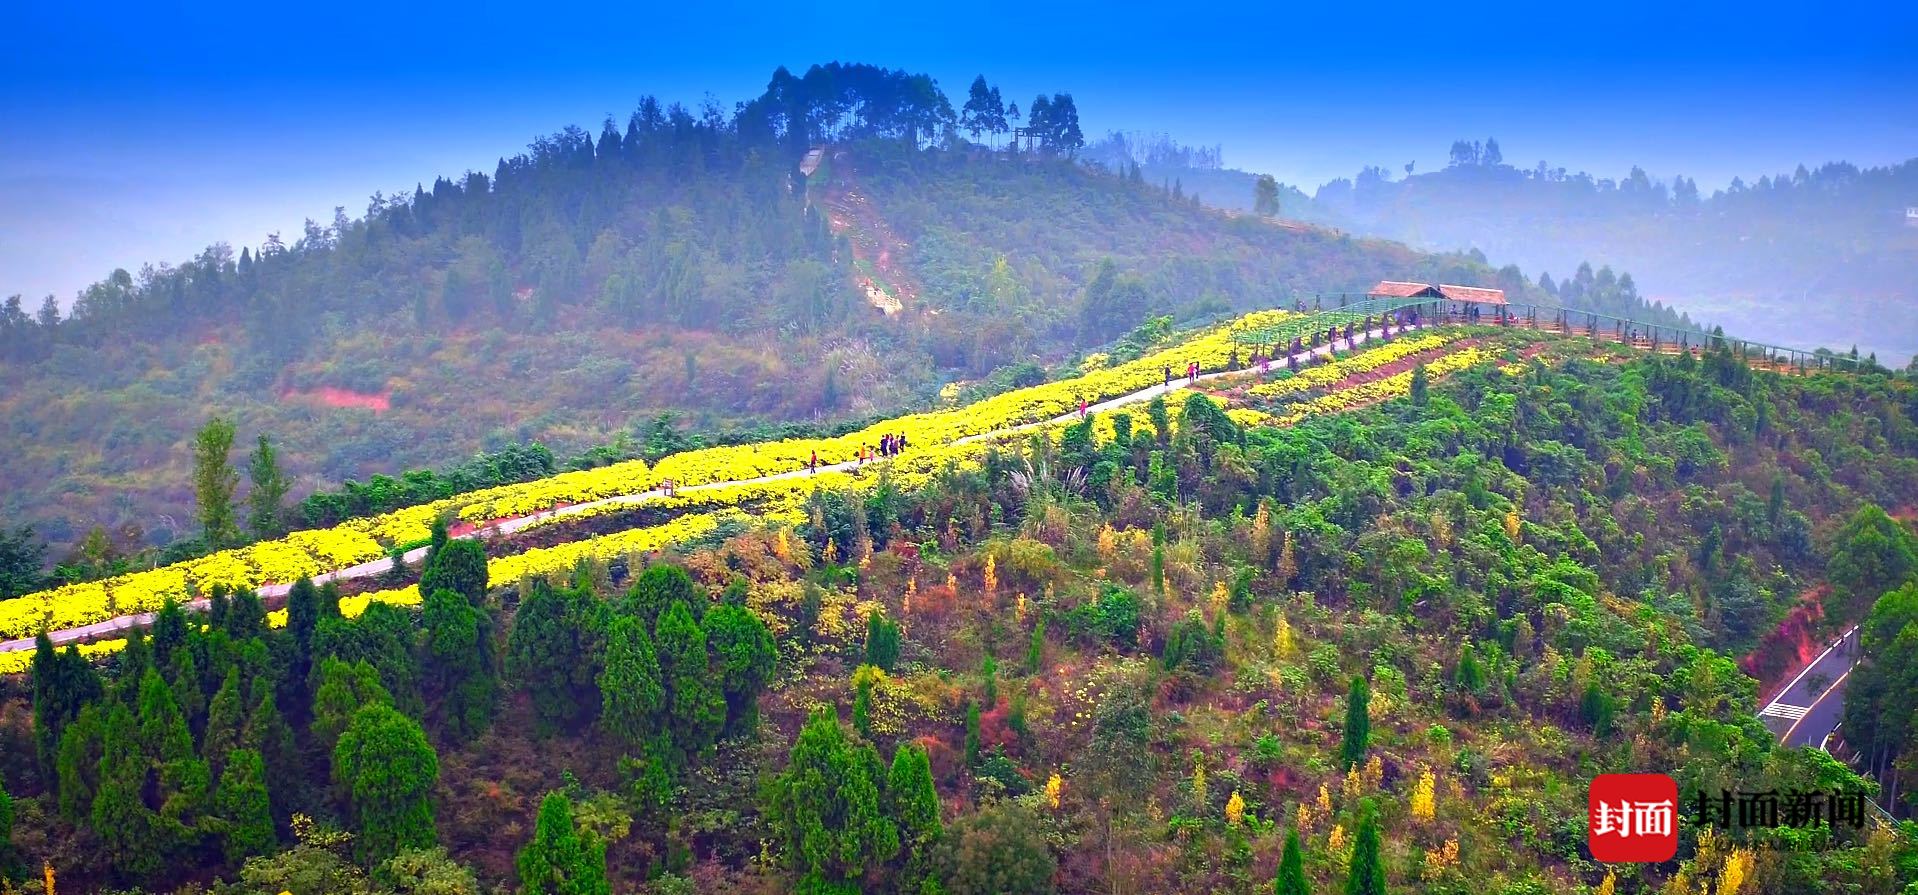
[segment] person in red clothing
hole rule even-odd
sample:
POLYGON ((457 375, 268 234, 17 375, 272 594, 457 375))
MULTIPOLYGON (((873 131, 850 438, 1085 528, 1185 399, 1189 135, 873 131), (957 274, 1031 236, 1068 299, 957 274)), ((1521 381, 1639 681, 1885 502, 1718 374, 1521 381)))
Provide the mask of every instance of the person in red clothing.
POLYGON ((815 448, 811 453, 808 469, 810 474, 816 474, 818 463, 818 456, 815 448))
POLYGON ((1082 420, 1087 416, 1088 404, 1086 398, 1082 395, 1079 399, 1079 415, 1082 420))

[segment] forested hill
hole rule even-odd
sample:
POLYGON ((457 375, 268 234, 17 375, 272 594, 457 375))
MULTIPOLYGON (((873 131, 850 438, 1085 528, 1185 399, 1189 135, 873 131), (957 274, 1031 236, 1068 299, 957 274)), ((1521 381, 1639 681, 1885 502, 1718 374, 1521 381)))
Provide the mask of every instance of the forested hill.
POLYGON ((1918 159, 1887 167, 1862 169, 1842 161, 1733 183, 1708 195, 1684 175, 1656 179, 1639 168, 1616 180, 1548 166, 1518 167, 1506 163, 1496 141, 1455 144, 1449 168, 1395 179, 1383 168, 1368 168, 1353 180, 1335 180, 1316 191, 1313 213, 1339 226, 1436 250, 1477 249, 1492 258, 1563 277, 1587 260, 1631 270, 1644 292, 1752 338, 1790 344, 1856 345, 1898 365, 1918 351, 1918 316, 1908 311, 1918 292, 1918 229, 1906 224, 1906 207, 1918 205, 1918 159))
POLYGON ((102 525, 85 562, 189 536, 191 434, 214 414, 234 419, 241 444, 269 436, 293 478, 292 497, 354 478, 455 462, 480 450, 538 441, 564 459, 603 445, 583 462, 603 462, 640 451, 646 425, 663 411, 682 411, 681 429, 705 433, 772 422, 831 423, 929 403, 949 381, 979 379, 1010 364, 1065 362, 1158 314, 1178 323, 1290 300, 1292 290, 1356 289, 1384 276, 1526 288, 1517 267, 1494 272, 1472 256, 1420 254, 1399 245, 1224 216, 1128 171, 1083 164, 1077 112, 1069 93, 1038 97, 1019 115, 981 78, 957 105, 926 76, 837 63, 794 76, 781 68, 763 94, 727 112, 642 101, 623 126, 609 118, 597 134, 570 126, 484 172, 438 178, 407 196, 374 196, 362 218, 344 213, 257 246, 214 246, 189 261, 116 271, 78 297, 67 316, 11 298, 0 309, 0 514, 53 543, 53 557, 102 525), (1039 133, 1038 151, 1015 157, 991 148, 1015 122, 1039 133), (902 313, 881 316, 861 287, 872 282, 906 297, 902 313), (834 147, 810 179, 798 170, 808 146, 834 147))

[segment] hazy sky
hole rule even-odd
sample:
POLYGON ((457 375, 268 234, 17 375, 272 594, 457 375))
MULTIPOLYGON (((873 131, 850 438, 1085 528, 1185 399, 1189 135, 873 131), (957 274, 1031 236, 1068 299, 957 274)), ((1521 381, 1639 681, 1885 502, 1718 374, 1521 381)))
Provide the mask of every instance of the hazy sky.
POLYGON ((1332 12, 1295 10, 1288 4, 1180 4, 788 3, 758 8, 712 2, 594 12, 575 4, 218 5, 210 3, 72 4, 29 0, 7 16, 6 53, 0 53, 0 294, 70 296, 113 268, 184 259, 215 240, 256 246, 270 230, 296 235, 304 218, 329 219, 335 205, 359 216, 369 195, 493 165, 543 132, 627 115, 644 92, 694 105, 709 91, 726 107, 760 92, 773 68, 840 59, 931 72, 958 104, 973 74, 984 73, 1023 108, 1037 91, 1074 93, 1088 138, 1110 129, 1163 131, 1188 144, 1224 144, 1226 162, 1311 188, 1366 165, 1442 167, 1452 139, 1497 136, 1509 163, 1556 165, 1616 177, 1638 163, 1657 176, 1684 172, 1706 188, 1839 158, 1870 166, 1918 155, 1918 4, 1596 4, 1583 12, 1555 4, 1338 4, 1332 12))

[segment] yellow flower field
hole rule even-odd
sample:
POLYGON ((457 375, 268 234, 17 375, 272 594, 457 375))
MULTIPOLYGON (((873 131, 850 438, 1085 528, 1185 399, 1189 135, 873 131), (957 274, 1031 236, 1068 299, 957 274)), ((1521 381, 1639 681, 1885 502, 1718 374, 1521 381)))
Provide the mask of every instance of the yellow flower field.
MULTIPOLYGON (((876 445, 883 434, 904 434, 913 447, 888 463, 896 477, 928 476, 944 462, 975 455, 947 447, 957 439, 1062 416, 1076 409, 1081 398, 1096 403, 1160 383, 1165 367, 1181 372, 1189 361, 1213 370, 1224 365, 1236 349, 1231 337, 1236 330, 1268 326, 1290 314, 1283 311, 1257 312, 1199 334, 1182 343, 1119 366, 1091 370, 1078 377, 1012 391, 960 408, 907 415, 841 437, 710 448, 668 456, 654 469, 638 459, 591 470, 570 472, 533 482, 491 488, 314 531, 305 531, 179 564, 30 594, 0 602, 0 637, 17 639, 43 630, 75 627, 130 613, 156 610, 169 598, 186 602, 220 584, 235 589, 285 583, 379 558, 391 546, 425 540, 434 519, 447 514, 474 521, 520 516, 551 507, 652 490, 662 478, 686 486, 761 478, 802 468, 815 450, 826 465, 852 459, 860 447, 876 445)), ((765 494, 783 494, 874 479, 824 473, 766 485, 765 494)), ((744 485, 737 492, 721 489, 738 501, 753 496, 756 485, 744 485)), ((727 502, 686 496, 704 506, 727 502)))

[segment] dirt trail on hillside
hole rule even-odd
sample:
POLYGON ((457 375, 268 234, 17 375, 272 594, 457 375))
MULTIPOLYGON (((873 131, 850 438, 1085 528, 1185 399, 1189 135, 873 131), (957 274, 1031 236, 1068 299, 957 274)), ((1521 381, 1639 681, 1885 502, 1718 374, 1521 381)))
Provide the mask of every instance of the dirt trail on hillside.
POLYGON ((834 149, 820 199, 833 234, 847 236, 855 261, 855 282, 872 305, 886 315, 900 314, 908 304, 916 304, 919 293, 917 284, 900 266, 899 260, 911 246, 892 230, 869 197, 859 189, 850 153, 834 149))

